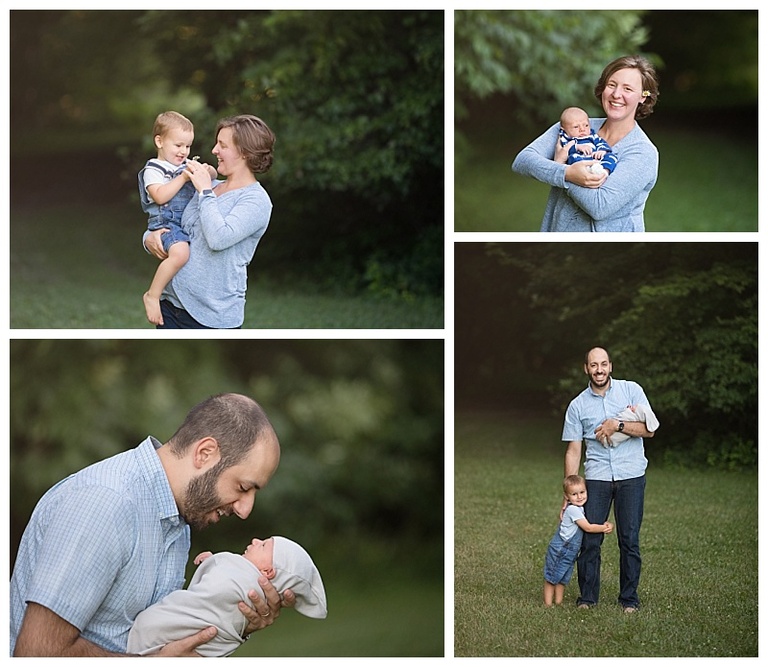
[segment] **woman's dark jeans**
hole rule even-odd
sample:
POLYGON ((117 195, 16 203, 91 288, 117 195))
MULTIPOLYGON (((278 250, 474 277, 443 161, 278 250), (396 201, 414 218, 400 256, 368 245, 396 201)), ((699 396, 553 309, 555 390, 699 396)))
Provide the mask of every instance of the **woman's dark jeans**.
MULTIPOLYGON (((620 553, 619 591, 618 602, 624 607, 638 607, 640 603, 637 591, 641 572, 641 561, 639 535, 643 516, 645 475, 637 478, 611 482, 586 479, 588 498, 585 507, 586 518, 591 523, 601 524, 608 520, 612 503, 614 510, 615 527, 620 553)), ((584 532, 581 550, 577 561, 580 592, 577 604, 594 605, 598 603, 600 591, 601 548, 604 538, 604 533, 590 533, 584 532)))

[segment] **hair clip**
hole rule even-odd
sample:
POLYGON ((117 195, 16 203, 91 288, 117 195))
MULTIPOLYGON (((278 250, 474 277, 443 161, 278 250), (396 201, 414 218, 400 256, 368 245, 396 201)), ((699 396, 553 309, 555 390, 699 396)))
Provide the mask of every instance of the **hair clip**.
POLYGON ((645 90, 643 91, 642 92, 642 97, 644 97, 645 98, 650 96, 651 95, 650 91, 646 90, 645 90))

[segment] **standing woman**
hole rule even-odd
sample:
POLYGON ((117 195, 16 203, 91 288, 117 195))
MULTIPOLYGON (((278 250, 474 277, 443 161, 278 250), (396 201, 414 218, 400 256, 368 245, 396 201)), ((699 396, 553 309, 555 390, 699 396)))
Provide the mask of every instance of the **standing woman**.
MULTIPOLYGON (((190 179, 197 192, 184 210, 180 226, 190 235, 190 259, 165 289, 161 298, 161 310, 164 323, 156 328, 239 328, 243 325, 247 282, 247 268, 268 225, 272 209, 271 200, 255 176, 269 170, 272 164, 275 136, 263 120, 251 115, 240 115, 220 120, 216 130, 216 143, 211 153, 218 159, 217 172, 227 180, 213 180, 204 165, 189 164, 190 179)), ((165 257, 160 239, 163 229, 145 234, 145 247, 160 260, 165 257)))
POLYGON ((541 227, 542 232, 644 232, 644 207, 649 194, 656 182, 658 171, 658 150, 635 121, 650 116, 659 94, 655 69, 648 60, 640 56, 626 56, 614 60, 605 67, 594 91, 605 113, 605 118, 590 118, 590 127, 609 144, 618 158, 618 164, 611 175, 591 173, 588 168, 592 161, 586 160, 566 166, 567 150, 558 143, 558 122, 519 153, 512 164, 513 171, 552 185, 541 227))

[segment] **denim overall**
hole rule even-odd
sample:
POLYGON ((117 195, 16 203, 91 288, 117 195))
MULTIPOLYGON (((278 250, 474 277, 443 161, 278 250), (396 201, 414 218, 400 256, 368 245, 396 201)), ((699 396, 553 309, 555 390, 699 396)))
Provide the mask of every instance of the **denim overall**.
POLYGON ((545 580, 550 583, 567 585, 570 581, 581 545, 583 532, 579 529, 570 540, 564 541, 557 530, 551 540, 545 557, 544 576, 545 580))
POLYGON ((181 227, 181 221, 184 210, 196 192, 192 182, 185 183, 179 191, 170 201, 160 205, 151 200, 144 186, 143 173, 152 162, 152 168, 160 170, 166 175, 167 180, 170 180, 186 168, 186 162, 174 171, 155 160, 150 160, 138 174, 138 180, 142 209, 149 215, 148 230, 169 229, 161 237, 163 248, 167 253, 171 245, 177 242, 189 242, 189 236, 181 227))

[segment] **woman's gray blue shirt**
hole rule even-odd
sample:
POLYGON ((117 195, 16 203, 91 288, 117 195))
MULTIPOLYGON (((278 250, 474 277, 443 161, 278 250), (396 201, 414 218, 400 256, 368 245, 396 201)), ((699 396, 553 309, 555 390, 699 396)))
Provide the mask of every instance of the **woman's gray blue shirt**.
MULTIPOLYGON (((552 161, 560 125, 556 123, 519 153, 512 164, 513 171, 536 179, 552 186, 547 203, 540 231, 545 232, 644 232, 644 209, 647 198, 657 179, 659 158, 657 149, 637 123, 629 133, 611 148, 618 158, 617 167, 600 188, 586 188, 565 181, 566 165, 552 161)), ((604 118, 590 118, 590 127, 597 132, 604 122, 604 118)))

